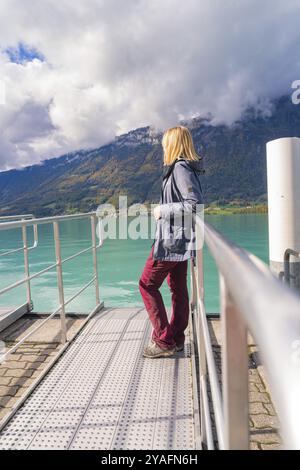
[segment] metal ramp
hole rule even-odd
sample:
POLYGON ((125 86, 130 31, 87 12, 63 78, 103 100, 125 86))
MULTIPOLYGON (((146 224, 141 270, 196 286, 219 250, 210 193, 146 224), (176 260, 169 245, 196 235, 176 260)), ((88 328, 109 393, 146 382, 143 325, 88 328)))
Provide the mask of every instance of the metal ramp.
POLYGON ((2 331, 21 317, 26 313, 31 311, 30 304, 26 303, 18 307, 12 307, 14 306, 6 307, 0 307, 0 332, 2 331))
POLYGON ((145 309, 132 308, 112 309, 103 310, 93 317, 29 397, 0 433, 0 449, 191 449, 195 449, 197 440, 194 413, 193 374, 191 338, 188 330, 185 351, 173 357, 160 359, 147 359, 142 357, 142 350, 149 340, 151 332, 151 326, 145 309))

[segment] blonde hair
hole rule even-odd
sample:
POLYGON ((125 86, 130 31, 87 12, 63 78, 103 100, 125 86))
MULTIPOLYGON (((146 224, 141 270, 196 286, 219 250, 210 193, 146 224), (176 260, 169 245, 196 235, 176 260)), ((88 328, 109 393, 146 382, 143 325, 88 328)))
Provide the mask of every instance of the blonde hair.
POLYGON ((175 126, 177 127, 169 128, 164 134, 162 140, 162 144, 164 152, 164 165, 169 165, 171 164, 182 156, 184 158, 188 160, 200 160, 201 158, 196 152, 194 146, 192 136, 188 128, 183 126, 175 126))

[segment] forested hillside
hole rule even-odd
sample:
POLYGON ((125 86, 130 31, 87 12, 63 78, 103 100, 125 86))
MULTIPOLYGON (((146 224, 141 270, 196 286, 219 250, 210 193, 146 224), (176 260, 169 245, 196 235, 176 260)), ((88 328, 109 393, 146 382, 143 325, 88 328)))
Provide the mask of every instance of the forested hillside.
MULTIPOLYGON (((158 202, 162 163, 161 135, 155 134, 150 127, 137 129, 116 138, 112 143, 93 150, 83 150, 59 157, 47 160, 38 165, 29 166, 20 170, 12 170, 0 173, 0 192, 1 214, 31 212, 38 216, 59 214, 64 212, 87 211, 94 209, 102 202, 117 202, 118 194, 127 194, 129 203, 138 202, 158 202)), ((265 146, 267 141, 284 136, 300 136, 300 106, 293 105, 289 98, 284 97, 274 102, 274 113, 268 117, 259 116, 252 110, 248 110, 240 121, 230 128, 225 126, 213 126, 203 119, 194 119, 187 123, 192 132, 197 150, 203 156, 206 173, 202 177, 206 204, 214 202, 222 204, 234 201, 240 204, 245 204, 266 201, 266 175, 265 146)))

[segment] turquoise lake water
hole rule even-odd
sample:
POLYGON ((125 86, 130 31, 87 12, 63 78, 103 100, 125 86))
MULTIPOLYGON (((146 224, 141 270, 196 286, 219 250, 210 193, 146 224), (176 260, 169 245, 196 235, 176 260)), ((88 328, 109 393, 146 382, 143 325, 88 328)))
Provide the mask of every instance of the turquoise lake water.
MULTIPOLYGON (((138 286, 138 281, 152 244, 152 239, 124 240, 113 240, 107 239, 98 251, 98 258, 100 285, 100 296, 107 306, 142 306, 138 286)), ((241 214, 224 216, 212 215, 206 216, 206 220, 222 233, 242 247, 250 251, 266 262, 268 261, 268 227, 266 214, 241 214)), ((59 306, 56 283, 56 272, 54 268, 39 278, 32 280, 32 297, 34 305, 34 311, 43 312, 51 312, 59 306)), ((82 220, 64 222, 60 224, 62 256, 66 257, 89 246, 91 242, 89 222, 82 220)), ((77 290, 91 279, 92 274, 92 257, 90 252, 66 263, 63 270, 66 299, 74 295, 77 290)), ((32 274, 45 268, 50 264, 55 262, 52 224, 39 226, 39 242, 38 247, 30 252, 30 265, 32 274)), ((218 275, 214 262, 205 248, 204 251, 205 304, 207 312, 219 312, 219 300, 218 275)), ((16 254, 0 258, 0 289, 23 278, 24 272, 23 253, 16 254)), ((88 313, 94 307, 94 286, 90 287, 69 305, 67 311, 88 313)), ((17 230, 0 232, 0 253, 21 246, 21 231, 17 230)), ((20 287, 11 292, 0 296, 0 306, 21 305, 25 300, 25 287, 20 287)), ((166 305, 170 306, 170 298, 166 282, 161 289, 166 305)), ((28 228, 29 243, 32 242, 32 230, 28 228)))

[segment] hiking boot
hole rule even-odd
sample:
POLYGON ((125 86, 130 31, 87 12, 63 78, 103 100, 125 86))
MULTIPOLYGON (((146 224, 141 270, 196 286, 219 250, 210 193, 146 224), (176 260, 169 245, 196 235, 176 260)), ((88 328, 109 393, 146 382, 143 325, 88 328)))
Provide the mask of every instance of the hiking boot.
POLYGON ((152 342, 151 343, 151 344, 145 348, 143 352, 143 356, 149 358, 153 358, 168 357, 172 356, 175 352, 175 348, 171 349, 163 349, 159 347, 156 343, 152 342))

